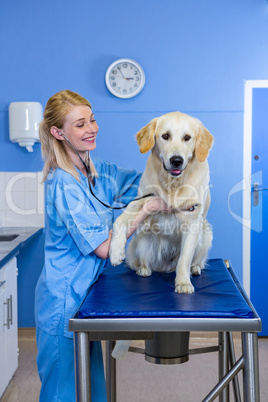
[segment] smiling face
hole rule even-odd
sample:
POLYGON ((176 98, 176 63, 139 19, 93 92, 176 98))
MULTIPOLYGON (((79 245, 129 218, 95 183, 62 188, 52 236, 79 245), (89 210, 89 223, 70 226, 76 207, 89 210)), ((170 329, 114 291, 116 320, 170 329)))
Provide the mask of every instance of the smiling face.
MULTIPOLYGON (((76 106, 71 106, 70 112, 66 116, 64 124, 61 131, 71 143, 77 151, 81 156, 85 154, 85 152, 94 150, 96 147, 96 138, 98 131, 98 126, 94 118, 94 115, 90 107, 85 105, 80 105, 76 106)), ((69 153, 74 151, 66 144, 66 149, 69 153)))
POLYGON ((137 140, 142 153, 148 152, 151 148, 161 161, 164 170, 174 177, 179 177, 185 170, 190 160, 195 156, 201 163, 205 160, 212 145, 213 140, 212 136, 199 120, 183 113, 175 112, 171 112, 153 120, 137 134, 137 140))

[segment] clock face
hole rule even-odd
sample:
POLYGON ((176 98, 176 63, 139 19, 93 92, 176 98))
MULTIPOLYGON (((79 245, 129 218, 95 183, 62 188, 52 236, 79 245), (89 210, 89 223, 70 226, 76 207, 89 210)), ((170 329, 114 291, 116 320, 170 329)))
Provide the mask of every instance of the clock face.
POLYGON ((143 89, 145 82, 145 76, 144 72, 142 68, 136 61, 129 59, 119 59, 110 65, 107 70, 105 79, 107 87, 112 94, 118 97, 123 98, 130 98, 135 96, 143 89))

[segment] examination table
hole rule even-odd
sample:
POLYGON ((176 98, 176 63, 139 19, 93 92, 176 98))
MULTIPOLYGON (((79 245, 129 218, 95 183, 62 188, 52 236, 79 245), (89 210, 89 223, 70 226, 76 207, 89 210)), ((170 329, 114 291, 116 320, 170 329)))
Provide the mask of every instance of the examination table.
POLYGON ((90 382, 90 364, 89 343, 93 340, 106 340, 106 377, 108 397, 109 402, 116 402, 116 360, 110 356, 115 340, 145 340, 145 351, 130 347, 132 352, 144 353, 146 359, 154 363, 169 364, 186 362, 191 354, 213 352, 217 351, 219 362, 219 381, 203 401, 213 401, 219 394, 220 402, 229 402, 229 384, 232 380, 235 401, 241 400, 237 375, 239 371, 243 370, 243 400, 247 402, 259 402, 259 373, 257 332, 261 331, 261 320, 245 293, 228 261, 219 259, 209 260, 201 275, 192 278, 195 294, 179 294, 174 292, 175 273, 162 273, 154 272, 150 278, 140 277, 126 265, 107 268, 90 290, 74 317, 69 320, 69 330, 74 332, 76 387, 76 397, 79 402, 91 401, 90 382), (188 350, 187 335, 192 331, 218 331, 218 345, 199 349, 188 350), (182 351, 180 356, 150 356, 150 353, 161 349, 161 336, 171 344, 169 336, 176 336, 173 344, 182 343, 182 351), (237 361, 235 356, 232 335, 233 331, 241 332, 242 354, 237 361))

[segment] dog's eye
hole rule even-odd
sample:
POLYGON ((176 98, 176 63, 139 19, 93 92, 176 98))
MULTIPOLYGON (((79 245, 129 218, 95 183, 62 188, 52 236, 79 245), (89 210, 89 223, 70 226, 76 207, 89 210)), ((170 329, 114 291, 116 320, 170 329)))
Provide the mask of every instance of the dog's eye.
POLYGON ((186 134, 184 138, 184 139, 186 142, 190 140, 191 138, 191 136, 187 134, 186 134))
POLYGON ((166 133, 162 135, 162 137, 164 140, 168 140, 170 137, 169 133, 166 133))

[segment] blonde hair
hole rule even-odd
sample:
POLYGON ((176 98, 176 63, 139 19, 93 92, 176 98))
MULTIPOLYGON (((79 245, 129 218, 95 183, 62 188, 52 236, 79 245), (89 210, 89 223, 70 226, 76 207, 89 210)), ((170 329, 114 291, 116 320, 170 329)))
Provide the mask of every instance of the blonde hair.
MULTIPOLYGON (((57 140, 50 132, 51 127, 56 126, 59 130, 63 127, 66 117, 73 106, 85 105, 91 108, 91 104, 84 98, 77 93, 67 90, 62 90, 51 97, 47 102, 44 113, 43 119, 39 126, 39 136, 41 143, 42 156, 45 162, 43 170, 43 181, 45 181, 50 170, 54 170, 59 167, 72 175, 76 179, 79 181, 79 175, 66 151, 62 141, 57 140)), ((92 161, 90 161, 90 165, 93 176, 97 176, 95 167, 92 161)))

